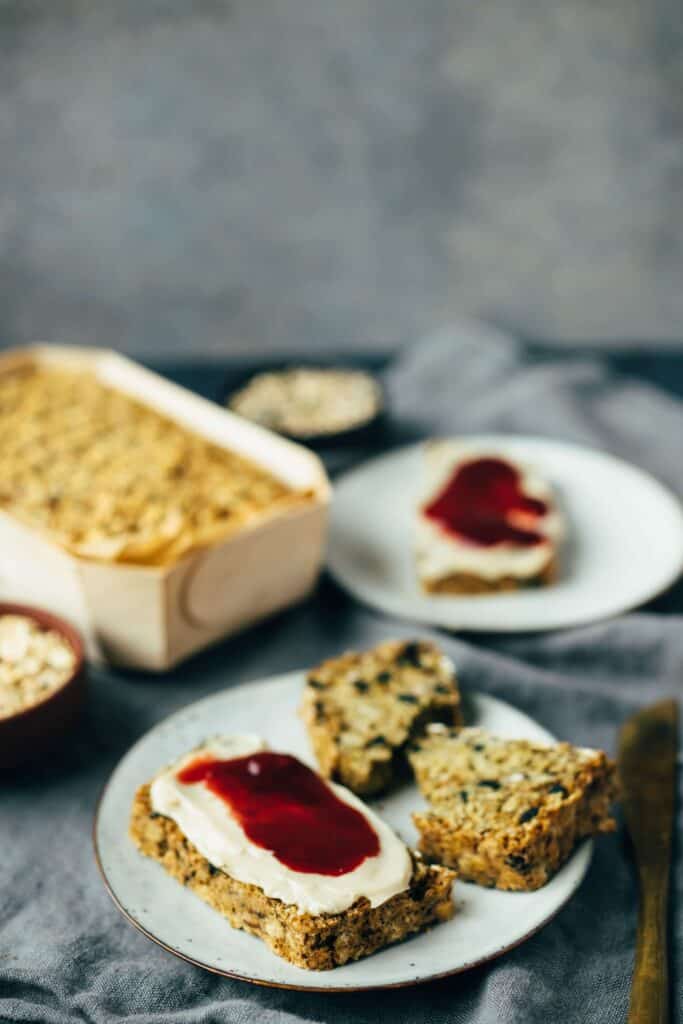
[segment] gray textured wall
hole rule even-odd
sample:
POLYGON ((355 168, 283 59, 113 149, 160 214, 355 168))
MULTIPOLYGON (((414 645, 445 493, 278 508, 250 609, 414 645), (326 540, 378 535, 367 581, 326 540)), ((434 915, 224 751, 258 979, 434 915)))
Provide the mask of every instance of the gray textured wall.
POLYGON ((0 341, 7 343, 37 337, 107 344, 139 352, 185 352, 402 343, 455 312, 481 312, 546 338, 683 338, 683 27, 680 0, 495 0, 486 4, 462 0, 112 0, 0 2, 0 341))

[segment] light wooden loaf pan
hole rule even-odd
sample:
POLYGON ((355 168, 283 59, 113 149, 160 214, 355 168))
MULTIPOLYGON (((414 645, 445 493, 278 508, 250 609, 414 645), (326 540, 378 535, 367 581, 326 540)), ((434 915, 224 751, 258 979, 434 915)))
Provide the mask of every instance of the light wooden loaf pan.
POLYGON ((7 351, 0 355, 0 373, 27 362, 67 366, 94 372, 102 382, 141 401, 215 443, 247 457, 295 489, 311 489, 312 499, 204 548, 194 550, 167 567, 96 562, 76 556, 0 510, 0 598, 40 605, 67 619, 82 633, 89 658, 152 671, 164 671, 192 654, 304 598, 316 582, 323 556, 331 488, 320 460, 309 450, 247 421, 140 366, 113 351, 49 345, 37 345, 7 351))

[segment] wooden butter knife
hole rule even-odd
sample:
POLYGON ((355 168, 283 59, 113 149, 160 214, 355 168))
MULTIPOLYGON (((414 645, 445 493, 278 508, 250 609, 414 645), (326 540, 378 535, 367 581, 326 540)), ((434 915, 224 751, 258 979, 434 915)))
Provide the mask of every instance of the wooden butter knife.
POLYGON ((625 723, 620 732, 618 762, 625 819, 632 839, 640 884, 640 896, 635 959, 628 1020, 628 1024, 667 1024, 669 1017, 668 1001, 669 989, 667 958, 667 908, 674 810, 677 737, 677 704, 675 700, 665 700, 636 714, 625 723))

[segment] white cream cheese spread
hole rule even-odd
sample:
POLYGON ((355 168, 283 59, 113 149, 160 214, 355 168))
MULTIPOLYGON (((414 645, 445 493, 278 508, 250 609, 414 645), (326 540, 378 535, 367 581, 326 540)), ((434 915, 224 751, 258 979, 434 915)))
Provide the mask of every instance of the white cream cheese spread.
MULTIPOLYGON (((367 857, 353 870, 334 876, 292 870, 267 849, 251 841, 227 803, 202 783, 183 784, 177 776, 187 766, 204 757, 225 760, 245 757, 267 750, 266 744, 254 734, 214 738, 179 759, 157 775, 151 784, 151 805, 155 812, 172 819, 187 838, 210 863, 240 882, 258 886, 270 897, 297 906, 300 911, 313 914, 338 913, 349 908, 361 897, 366 897, 372 906, 377 906, 407 888, 412 874, 412 862, 406 847, 393 831, 348 790, 334 783, 326 783, 339 800, 353 808, 363 816, 377 836, 380 851, 374 856, 367 857)), ((300 842, 307 842, 303 834, 300 842)))
POLYGON ((542 535, 542 541, 532 545, 519 545, 509 542, 481 545, 446 531, 423 513, 424 506, 436 497, 459 467, 470 461, 486 458, 501 459, 500 453, 459 442, 445 440, 429 442, 426 446, 424 462, 425 470, 421 501, 417 515, 415 543, 417 567, 420 578, 426 581, 438 580, 458 573, 471 574, 487 580, 494 580, 507 576, 523 579, 533 577, 541 573, 551 561, 564 534, 564 526, 550 487, 534 470, 501 456, 520 473, 520 488, 527 497, 539 499, 547 505, 547 513, 534 519, 533 530, 542 535))

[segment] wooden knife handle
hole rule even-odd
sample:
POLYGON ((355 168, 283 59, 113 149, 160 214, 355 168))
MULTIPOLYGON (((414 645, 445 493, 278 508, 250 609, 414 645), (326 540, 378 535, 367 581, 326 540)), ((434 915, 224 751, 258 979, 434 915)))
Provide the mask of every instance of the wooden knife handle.
POLYGON ((628 1020, 628 1024, 669 1024, 669 987, 667 961, 667 903, 668 877, 645 868, 640 874, 641 896, 637 930, 635 960, 628 1020))

